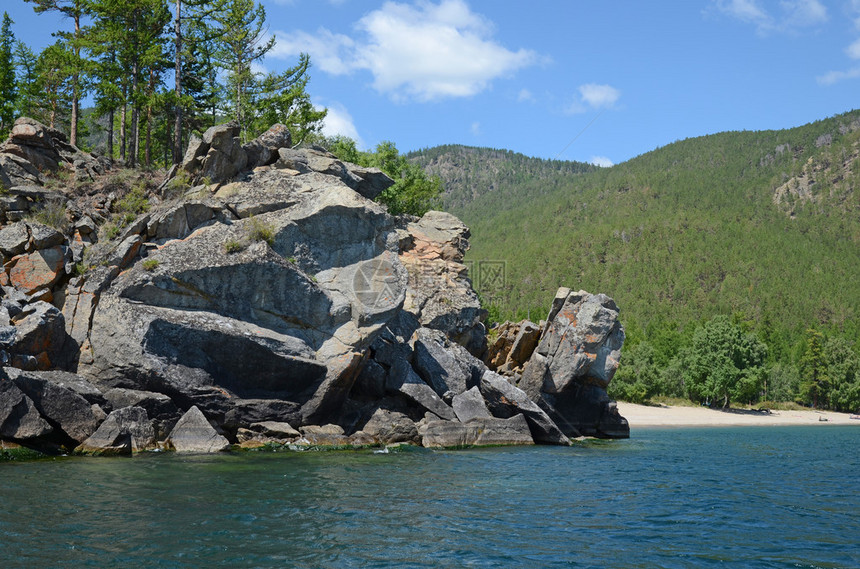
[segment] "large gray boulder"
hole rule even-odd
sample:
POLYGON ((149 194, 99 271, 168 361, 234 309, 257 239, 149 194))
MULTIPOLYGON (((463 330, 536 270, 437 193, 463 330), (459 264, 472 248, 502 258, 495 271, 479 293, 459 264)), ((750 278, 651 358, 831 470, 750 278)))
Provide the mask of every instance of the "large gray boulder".
POLYGON ((211 453, 224 451, 229 449, 230 445, 229 441, 215 430, 200 410, 195 406, 189 409, 179 420, 167 438, 167 444, 178 452, 199 453, 211 453))
POLYGON ((389 371, 386 383, 387 392, 404 397, 408 400, 426 411, 446 420, 456 420, 456 416, 452 408, 428 385, 418 376, 406 361, 399 361, 389 371))
POLYGON ((420 439, 416 425, 406 414, 396 410, 379 407, 374 412, 361 428, 361 431, 369 435, 383 444, 407 443, 418 442, 420 439))
POLYGON ((413 367, 420 377, 435 390, 439 396, 448 399, 478 385, 485 366, 463 347, 450 340, 443 332, 426 328, 421 328, 415 332, 412 362, 413 367))
POLYGON ((127 407, 111 412, 95 432, 75 449, 78 453, 100 455, 128 455, 146 450, 154 449, 156 444, 155 432, 145 410, 139 407, 127 407))
POLYGON ((619 319, 618 308, 612 299, 602 294, 593 295, 584 291, 574 292, 566 288, 560 288, 554 300, 540 342, 524 368, 520 385, 529 395, 570 436, 582 435, 610 438, 623 438, 629 436, 629 427, 605 392, 617 368, 625 335, 619 319))
POLYGON ((63 380, 58 381, 49 373, 25 372, 9 369, 8 373, 18 387, 30 399, 41 416, 56 428, 51 438, 62 444, 70 442, 72 447, 82 442, 95 432, 104 414, 73 388, 69 388, 63 380))
POLYGON ((457 418, 460 422, 465 423, 478 418, 489 418, 493 416, 490 412, 478 387, 476 386, 454 397, 452 402, 452 406, 457 418))
POLYGON ((0 380, 0 439, 19 441, 27 441, 47 436, 54 430, 41 416, 34 403, 14 382, 7 380, 0 380))
MULTIPOLYGON (((343 184, 338 178, 313 172, 301 175, 265 168, 228 185, 207 200, 175 204, 150 212, 127 239, 156 239, 159 246, 138 247, 147 254, 112 255, 107 264, 121 268, 105 277, 96 270, 92 298, 87 295, 87 274, 68 297, 76 306, 70 333, 81 349, 79 371, 105 389, 113 387, 162 392, 182 407, 199 406, 212 420, 230 422, 230 429, 245 428, 262 417, 243 418, 237 402, 267 398, 301 406, 299 424, 319 423, 338 413, 362 368, 365 352, 385 326, 399 314, 406 292, 407 274, 399 259, 395 221, 379 206, 343 184), (267 194, 271 209, 247 217, 226 214, 243 203, 264 203, 267 194)), ((203 137, 213 145, 227 145, 229 132, 203 137)), ((296 417, 266 416, 264 420, 296 421, 296 417)))
POLYGON ((521 413, 506 419, 488 417, 476 418, 467 423, 460 423, 437 420, 429 421, 422 430, 422 447, 453 447, 476 446, 517 445, 530 445, 534 443, 527 420, 521 413))
POLYGON ((93 156, 68 143, 66 136, 62 132, 48 127, 31 118, 21 117, 15 121, 7 141, 0 146, 0 183, 8 188, 32 185, 40 186, 47 182, 49 175, 64 168, 78 180, 90 180, 98 174, 104 173, 105 165, 93 156))
POLYGON ((275 162, 279 157, 278 149, 285 148, 290 148, 292 145, 292 138, 289 130, 284 124, 275 124, 268 130, 257 138, 242 147, 247 156, 247 169, 253 169, 262 166, 267 166, 275 162))
POLYGON ((508 418, 520 413, 525 417, 535 441, 548 444, 569 445, 570 440, 547 414, 520 389, 510 384, 507 379, 491 371, 487 371, 481 378, 480 390, 493 416, 503 418, 508 418))

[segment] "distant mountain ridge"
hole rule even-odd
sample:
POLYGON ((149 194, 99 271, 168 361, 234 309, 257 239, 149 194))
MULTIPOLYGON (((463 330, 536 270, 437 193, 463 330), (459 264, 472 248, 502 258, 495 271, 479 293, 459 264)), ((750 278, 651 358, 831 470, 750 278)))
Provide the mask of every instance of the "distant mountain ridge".
POLYGON ((813 327, 857 341, 860 307, 860 111, 854 111, 787 130, 726 132, 678 141, 606 169, 582 163, 534 159, 508 151, 458 146, 443 146, 410 153, 409 158, 443 179, 446 188, 445 207, 472 228, 473 279, 479 280, 482 261, 504 265, 504 283, 496 278, 491 289, 477 287, 502 318, 531 316, 536 321, 559 285, 606 293, 615 298, 622 310, 622 320, 633 338, 665 326, 683 332, 718 313, 731 314, 768 341, 773 357, 796 349, 806 329, 813 327))
POLYGON ((456 145, 443 145, 406 154, 408 159, 422 166, 428 174, 440 176, 445 185, 444 203, 447 209, 461 208, 490 192, 514 192, 518 194, 531 191, 542 195, 564 181, 570 176, 595 171, 598 167, 584 162, 551 160, 529 157, 514 151, 456 145))

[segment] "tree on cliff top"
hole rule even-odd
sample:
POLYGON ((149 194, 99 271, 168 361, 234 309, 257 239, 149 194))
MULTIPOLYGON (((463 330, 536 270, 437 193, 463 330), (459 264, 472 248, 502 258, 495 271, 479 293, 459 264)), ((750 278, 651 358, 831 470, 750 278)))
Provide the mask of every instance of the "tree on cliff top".
POLYGON ((228 88, 231 94, 233 118, 237 121, 244 137, 249 126, 249 106, 255 75, 252 69, 252 64, 260 60, 274 47, 275 37, 266 38, 265 20, 266 16, 264 7, 253 0, 219 0, 217 8, 212 14, 212 21, 218 33, 218 48, 216 54, 217 64, 227 72, 228 88))
POLYGON ((374 152, 366 152, 358 150, 355 141, 346 136, 337 136, 318 141, 327 149, 341 160, 369 167, 377 167, 394 180, 395 184, 381 193, 375 200, 386 205, 392 215, 406 214, 421 216, 431 209, 441 209, 443 188, 441 180, 438 176, 428 176, 421 167, 408 161, 405 156, 400 154, 393 142, 385 141, 378 144, 374 152))
POLYGON ((0 33, 0 136, 4 136, 11 128, 14 116, 16 93, 15 63, 13 57, 13 49, 14 37, 11 29, 12 21, 8 14, 4 11, 0 33))
POLYGON ((49 11, 56 11, 73 20, 74 26, 74 32, 59 32, 55 34, 66 41, 54 45, 66 46, 69 51, 69 57, 64 59, 68 66, 67 74, 71 80, 71 107, 70 144, 76 145, 77 141, 80 98, 84 95, 82 76, 87 63, 81 56, 81 51, 83 42, 81 20, 86 12, 86 0, 24 0, 35 4, 34 9, 37 14, 49 11))

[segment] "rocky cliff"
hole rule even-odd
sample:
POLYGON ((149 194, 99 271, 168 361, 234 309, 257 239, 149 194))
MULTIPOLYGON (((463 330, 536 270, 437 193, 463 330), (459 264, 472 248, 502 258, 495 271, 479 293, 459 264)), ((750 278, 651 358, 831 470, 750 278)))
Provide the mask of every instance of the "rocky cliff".
POLYGON ((543 328, 525 325, 500 363, 499 346, 488 351, 483 311, 462 264, 469 230, 451 214, 431 211, 421 218, 390 216, 373 198, 392 183, 382 172, 342 162, 319 148, 292 149, 287 129, 277 125, 252 143, 240 145, 235 125, 216 126, 190 144, 183 165, 172 170, 142 215, 125 215, 121 231, 104 232, 114 199, 101 200, 102 209, 88 209, 66 189, 45 189, 53 173, 65 171, 71 179, 97 179, 108 165, 68 145, 59 133, 22 118, 0 151, 0 177, 6 189, 0 212, 0 251, 4 263, 0 317, 0 440, 53 452, 68 449, 97 453, 128 453, 159 447, 201 452, 224 450, 232 444, 359 445, 410 443, 434 446, 549 443, 566 444, 575 436, 626 437, 629 429, 604 391, 614 372, 624 335, 611 298, 561 289, 543 328), (40 223, 32 213, 49 204, 61 204, 59 229, 40 223))

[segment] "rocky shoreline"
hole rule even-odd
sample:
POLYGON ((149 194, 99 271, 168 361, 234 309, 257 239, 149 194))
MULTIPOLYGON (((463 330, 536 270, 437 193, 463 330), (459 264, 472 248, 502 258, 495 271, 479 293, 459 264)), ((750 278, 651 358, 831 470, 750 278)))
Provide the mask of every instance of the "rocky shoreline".
POLYGON ((191 142, 182 166, 173 169, 139 214, 125 213, 121 226, 107 232, 125 195, 77 195, 70 189, 108 174, 110 164, 68 145, 62 134, 28 119, 19 119, 0 151, 0 251, 4 269, 0 274, 0 446, 18 445, 48 453, 128 454, 158 448, 187 452, 216 452, 239 446, 291 445, 335 447, 402 444, 442 447, 518 444, 569 444, 574 437, 624 438, 630 429, 606 394, 625 338, 615 303, 606 296, 560 288, 544 322, 502 325, 488 346, 485 316, 462 263, 470 231, 453 215, 432 211, 420 218, 392 216, 372 199, 393 183, 382 171, 342 162, 319 148, 293 149, 287 129, 278 125, 251 143, 240 145, 236 125, 218 125, 191 142), (60 211, 58 227, 51 227, 34 214, 51 206, 60 211), (71 181, 68 188, 46 188, 60 174, 71 181))

